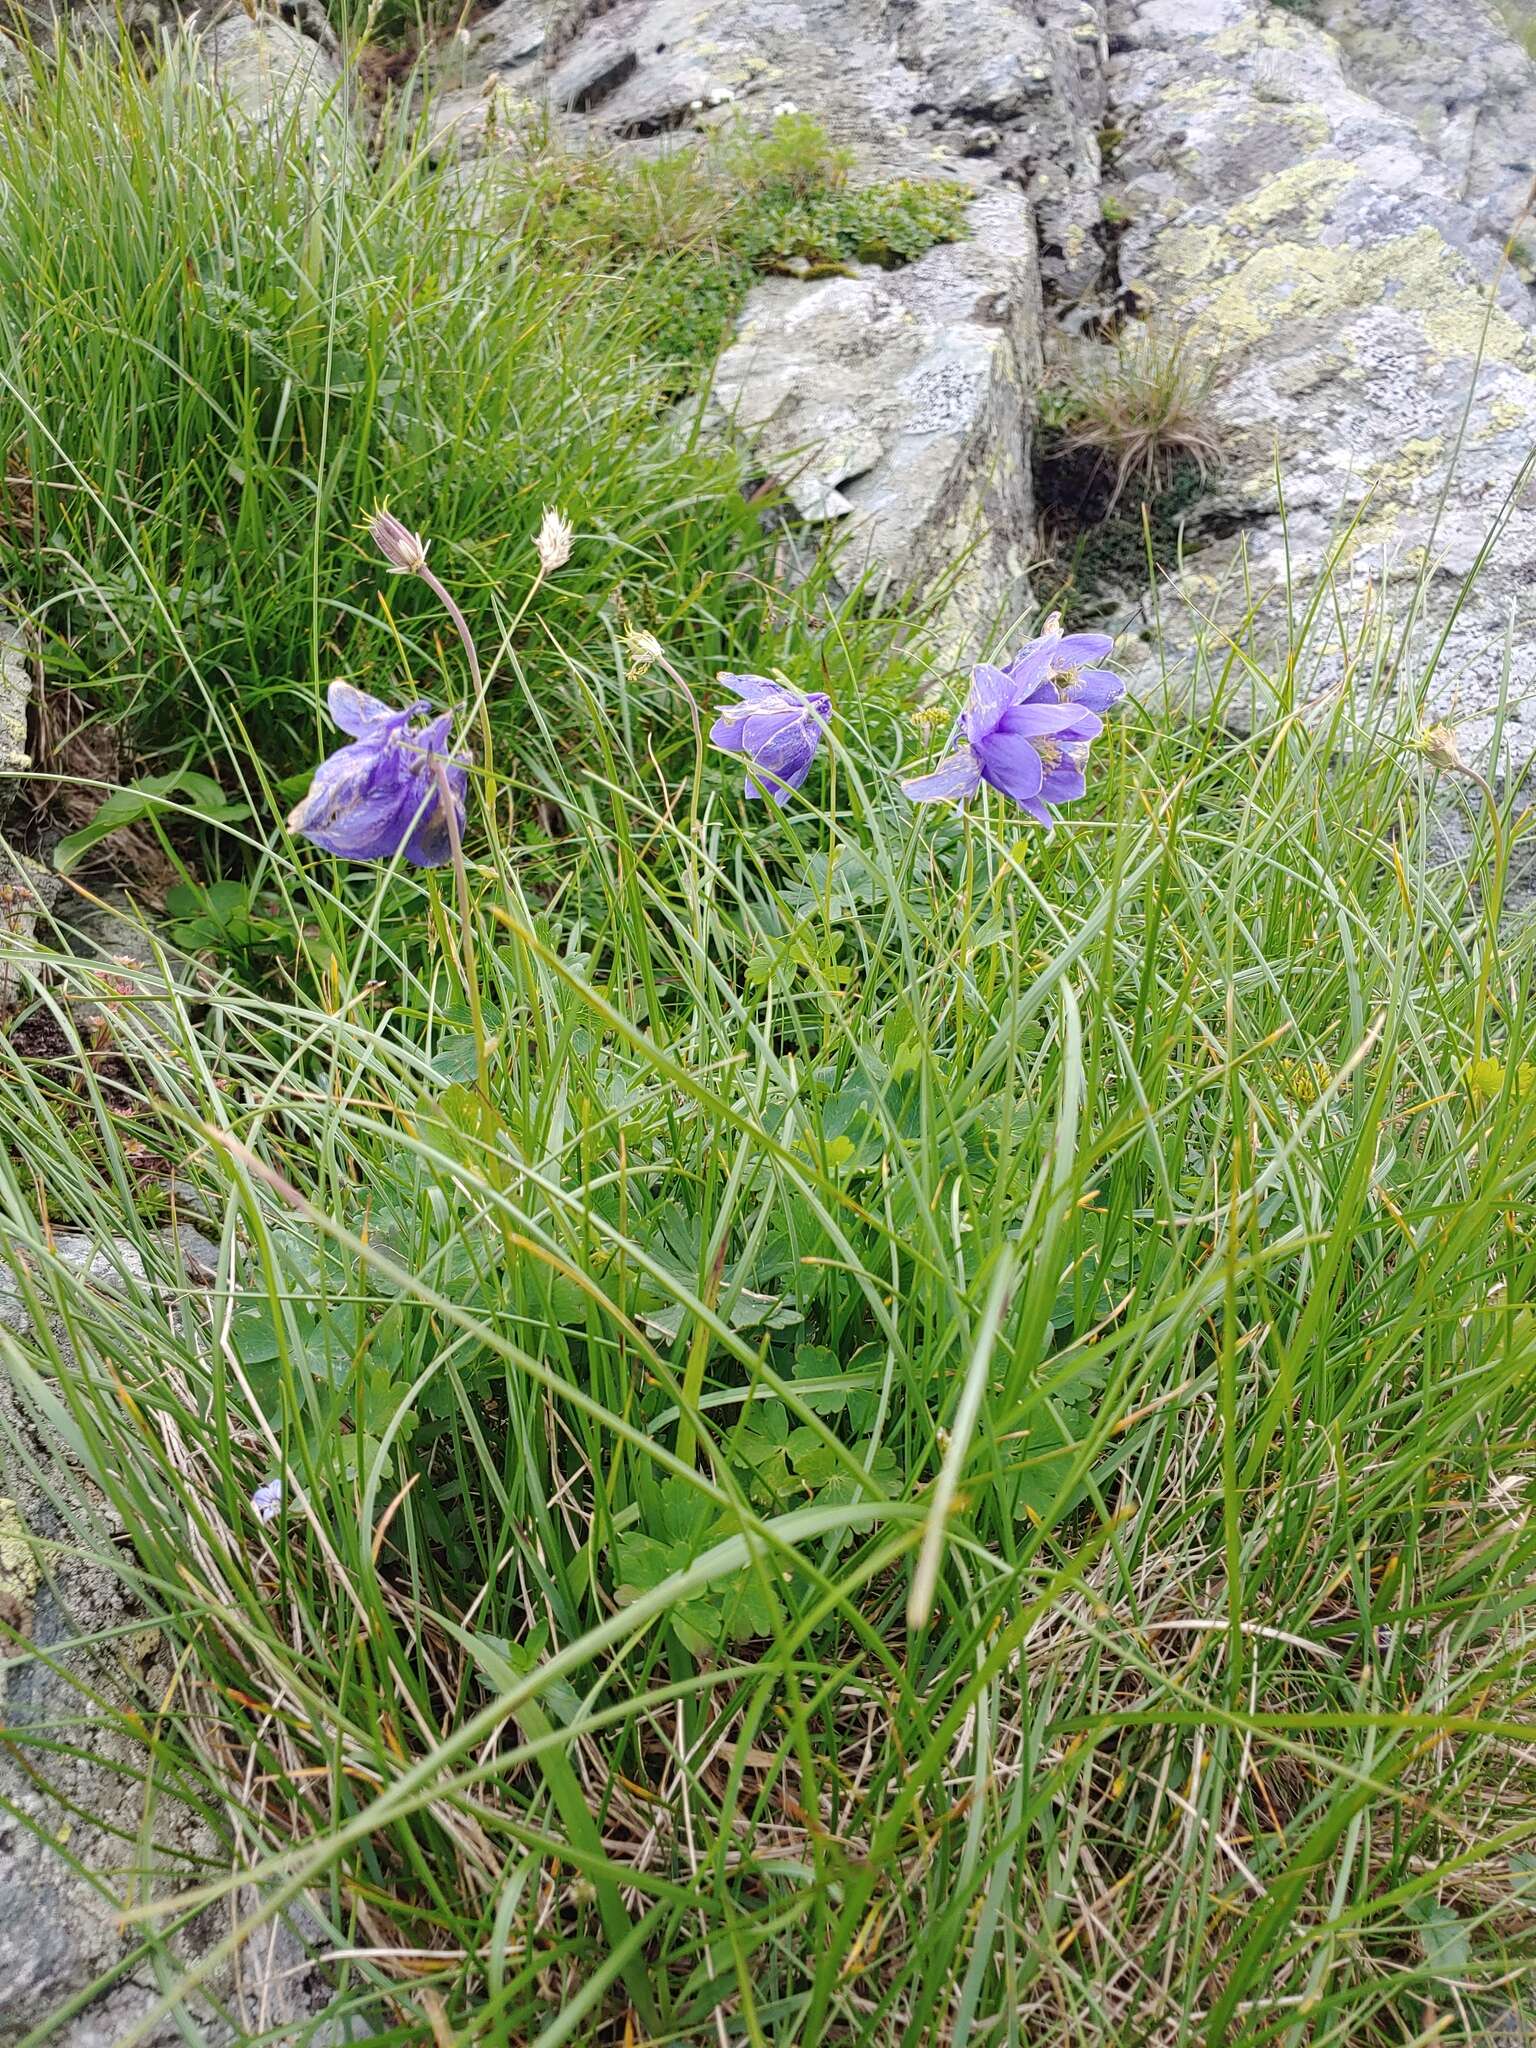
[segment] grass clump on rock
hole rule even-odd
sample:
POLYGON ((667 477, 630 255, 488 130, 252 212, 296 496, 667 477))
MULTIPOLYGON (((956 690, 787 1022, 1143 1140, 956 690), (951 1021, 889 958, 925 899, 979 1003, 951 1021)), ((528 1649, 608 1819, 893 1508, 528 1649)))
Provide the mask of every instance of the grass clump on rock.
MULTIPOLYGON (((530 582, 523 532, 543 502, 556 498, 587 537, 579 572, 536 593, 517 660, 550 670, 549 713, 579 739, 571 676, 607 670, 625 622, 658 632, 689 667, 769 667, 787 658, 819 600, 816 580, 792 603, 771 597, 770 543, 742 493, 735 459, 674 432, 666 411, 682 380, 701 373, 751 276, 745 254, 702 241, 701 201, 686 166, 659 166, 614 185, 610 172, 574 172, 553 238, 539 206, 471 206, 456 166, 433 164, 418 136, 386 128, 374 152, 314 149, 297 127, 243 130, 176 65, 151 78, 89 53, 35 60, 7 117, 0 185, 0 584, 38 629, 49 700, 44 769, 87 757, 99 773, 104 734, 120 780, 194 764, 235 783, 282 785, 313 750, 320 683, 340 674, 365 687, 404 642, 422 673, 435 667, 438 626, 410 591, 394 591, 388 616, 353 538, 357 506, 388 494, 456 543, 456 581, 480 639, 491 646, 530 582), (618 222, 644 204, 632 258, 619 255, 618 222), (580 236, 604 241, 604 260, 586 260, 580 236)), ((512 682, 503 662, 490 695, 493 721, 512 682)))
POLYGON ((837 274, 858 263, 894 268, 964 234, 970 190, 962 184, 908 178, 861 185, 850 180, 851 153, 836 147, 818 122, 799 113, 782 113, 764 133, 736 132, 647 161, 543 154, 530 167, 546 232, 639 303, 647 346, 677 390, 692 385, 718 352, 755 276, 772 273, 811 277, 837 274))

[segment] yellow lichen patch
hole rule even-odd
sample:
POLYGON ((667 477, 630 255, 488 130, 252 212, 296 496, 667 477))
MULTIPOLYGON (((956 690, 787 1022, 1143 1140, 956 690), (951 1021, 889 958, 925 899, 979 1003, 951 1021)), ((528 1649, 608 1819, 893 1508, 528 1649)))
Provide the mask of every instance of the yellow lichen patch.
MULTIPOLYGON (((1375 306, 1418 315, 1432 359, 1530 360, 1536 345, 1511 317, 1496 308, 1491 315, 1449 244, 1430 226, 1377 245, 1358 247, 1289 241, 1247 249, 1229 233, 1231 225, 1245 223, 1245 209, 1239 206, 1226 224, 1179 228, 1164 235, 1158 253, 1171 275, 1187 287, 1213 275, 1224 262, 1232 264, 1200 309, 1202 322, 1229 343, 1262 341, 1281 324, 1375 306)), ((1337 181, 1329 170, 1321 182, 1336 188, 1337 181)))
POLYGON ((1395 303, 1422 312, 1426 334, 1437 354, 1445 360, 1465 355, 1500 361, 1530 360, 1536 349, 1530 336, 1512 317, 1496 305, 1490 314, 1485 296, 1468 277, 1461 259, 1434 229, 1427 226, 1382 249, 1378 273, 1383 287, 1395 287, 1395 303))
POLYGON ((1266 226, 1294 212, 1309 226, 1319 226, 1337 192, 1356 181, 1356 169, 1337 155, 1316 157, 1296 162, 1274 176, 1266 178, 1254 194, 1232 209, 1231 220, 1239 225, 1266 226))
POLYGON ((1471 437, 1474 441, 1483 442, 1499 438, 1512 431, 1524 430, 1530 422, 1527 408, 1514 399, 1504 395, 1496 395, 1491 398, 1484 408, 1482 419, 1471 437))
POLYGON ((1362 543, 1388 540, 1397 532, 1399 511, 1423 495, 1422 487, 1437 481, 1447 449, 1444 435, 1408 439, 1402 443, 1395 458, 1371 470, 1372 501, 1355 532, 1362 543))

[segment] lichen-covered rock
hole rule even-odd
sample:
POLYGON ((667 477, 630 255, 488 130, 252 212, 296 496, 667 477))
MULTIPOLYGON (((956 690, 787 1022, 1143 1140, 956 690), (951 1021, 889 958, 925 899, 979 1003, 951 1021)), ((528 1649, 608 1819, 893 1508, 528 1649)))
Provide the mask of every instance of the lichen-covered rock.
POLYGON ((975 191, 965 240, 934 249, 906 268, 826 279, 768 278, 753 291, 719 370, 710 417, 744 436, 754 469, 777 478, 808 527, 834 530, 848 574, 866 571, 896 592, 954 580, 942 630, 952 646, 1027 608, 1032 529, 1030 422, 1041 354, 1042 269, 1057 297, 1091 290, 1103 267, 1096 130, 1103 117, 1104 0, 745 0, 725 9, 708 0, 622 0, 561 31, 529 0, 506 0, 438 74, 462 61, 466 81, 435 101, 430 115, 438 152, 472 156, 517 133, 541 93, 552 118, 602 147, 666 148, 669 135, 740 118, 761 130, 785 106, 814 117, 852 156, 855 182, 900 177, 952 179, 975 191), (476 59, 496 60, 489 79, 474 80, 476 59))
POLYGON ((779 481, 807 520, 848 522, 839 570, 847 579, 867 573, 891 595, 947 581, 942 637, 957 653, 1026 608, 1029 595, 1025 572, 1032 521, 1027 422, 1040 363, 1032 223, 1018 195, 999 188, 974 202, 971 239, 937 248, 905 269, 802 285, 773 279, 754 291, 737 339, 718 364, 713 400, 749 446, 753 470, 779 481))
MULTIPOLYGON (((1456 0, 1453 25, 1445 0, 1322 0, 1322 23, 1339 43, 1349 82, 1410 123, 1422 149, 1445 165, 1455 194, 1471 208, 1491 237, 1502 245, 1515 231, 1536 177, 1536 67, 1489 0, 1456 0)), ((1536 239, 1528 222, 1526 240, 1536 239)))
MULTIPOLYGON (((1419 612, 1418 658, 1449 628, 1425 709, 1460 723, 1464 751, 1487 747, 1509 639, 1510 757, 1527 758, 1536 744, 1536 503, 1522 475, 1536 435, 1536 341, 1524 323, 1529 298, 1507 271, 1496 282, 1494 254, 1440 159, 1425 152, 1413 127, 1353 88, 1330 36, 1262 0, 1139 0, 1120 15, 1111 88, 1127 137, 1120 163, 1132 219, 1120 251, 1124 277, 1153 311, 1194 331, 1221 366, 1212 408, 1228 446, 1214 505, 1227 536, 1196 556, 1175 583, 1191 609, 1163 598, 1170 639, 1189 639, 1201 615, 1229 625, 1259 598, 1258 640, 1284 638, 1286 580, 1305 593, 1338 547, 1344 616, 1359 625, 1369 589, 1377 618, 1419 612), (1481 563, 1475 585, 1462 603, 1463 580, 1481 563), (1491 561, 1481 561, 1494 528, 1501 529, 1491 561)), ((1326 653, 1332 607, 1318 622, 1314 653, 1326 653)), ((1330 673, 1340 673, 1344 649, 1333 646, 1330 673)))
POLYGON ((62 887, 61 877, 27 857, 0 848, 0 1019, 15 1004, 20 987, 19 965, 33 947, 38 919, 45 918, 56 902, 62 887))
POLYGON ((27 751, 27 715, 32 692, 32 642, 23 624, 0 613, 0 817, 14 788, 7 782, 29 766, 27 751))
POLYGON ((1045 288, 1056 299, 1071 300, 1092 291, 1104 266, 1097 130, 1104 115, 1104 69, 1107 46, 1101 0, 1040 0, 1027 12, 1003 0, 919 0, 892 11, 899 23, 898 51, 920 84, 915 111, 935 109, 947 125, 973 133, 979 121, 997 138, 983 153, 996 156, 998 170, 1026 191, 1038 215, 1040 271, 1045 288))

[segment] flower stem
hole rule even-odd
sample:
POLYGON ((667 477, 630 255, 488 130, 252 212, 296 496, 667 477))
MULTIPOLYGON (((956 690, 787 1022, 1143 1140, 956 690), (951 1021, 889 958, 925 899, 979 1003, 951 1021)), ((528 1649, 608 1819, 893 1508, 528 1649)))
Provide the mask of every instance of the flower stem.
POLYGON ((423 562, 416 571, 445 609, 458 634, 467 656, 473 687, 472 715, 478 723, 485 791, 485 807, 493 846, 500 852, 500 837, 497 813, 497 792, 487 698, 487 688, 474 641, 460 606, 432 569, 423 562))
POLYGON ((487 1045, 478 979, 478 972, 468 882, 456 812, 442 757, 433 755, 432 770, 447 826, 460 915, 460 972, 471 1017, 471 1026, 475 1044, 477 1084, 482 1097, 489 1101, 489 1069, 487 1045))

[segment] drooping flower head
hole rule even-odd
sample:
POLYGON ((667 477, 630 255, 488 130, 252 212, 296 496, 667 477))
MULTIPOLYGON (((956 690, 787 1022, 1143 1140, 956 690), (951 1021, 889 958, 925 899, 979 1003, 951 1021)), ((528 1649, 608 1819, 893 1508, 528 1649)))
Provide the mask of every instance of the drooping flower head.
POLYGON ((749 763, 744 785, 747 796, 767 797, 783 808, 792 792, 804 783, 831 715, 831 698, 823 693, 804 694, 781 682, 754 675, 722 672, 717 681, 742 701, 719 715, 709 733, 712 743, 723 750, 745 755, 749 763))
POLYGON ((380 506, 369 520, 369 533, 390 567, 395 573, 420 574, 426 563, 429 543, 409 529, 385 507, 380 506))
POLYGON ((398 711, 348 684, 332 682, 327 696, 332 721, 352 739, 320 764, 309 791, 289 817, 289 827, 341 859, 388 860, 400 855, 417 867, 439 866, 451 857, 452 837, 444 804, 444 782, 459 835, 463 832, 468 768, 464 758, 447 754, 453 714, 431 717, 432 704, 422 700, 398 711))
POLYGON ((1108 654, 1113 641, 1102 634, 1063 635, 1054 616, 1043 634, 1022 649, 1005 668, 983 663, 973 670, 968 700, 951 736, 951 750, 931 773, 903 782, 903 791, 914 801, 966 801, 984 783, 1014 800, 1049 830, 1053 807, 1083 796, 1088 746, 1103 728, 1099 714, 1123 693, 1124 683, 1108 671, 1088 666, 1108 654))

